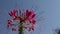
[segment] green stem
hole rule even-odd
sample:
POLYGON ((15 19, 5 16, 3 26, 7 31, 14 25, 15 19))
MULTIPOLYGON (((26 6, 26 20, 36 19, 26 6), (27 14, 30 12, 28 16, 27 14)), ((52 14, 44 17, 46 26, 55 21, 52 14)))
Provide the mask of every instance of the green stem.
POLYGON ((22 24, 24 23, 20 23, 19 32, 19 34, 24 34, 23 32, 23 28, 22 24))

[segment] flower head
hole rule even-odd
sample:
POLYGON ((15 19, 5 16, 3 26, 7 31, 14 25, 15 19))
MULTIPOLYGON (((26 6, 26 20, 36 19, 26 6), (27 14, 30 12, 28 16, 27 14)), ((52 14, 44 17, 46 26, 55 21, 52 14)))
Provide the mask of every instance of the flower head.
MULTIPOLYGON (((22 24, 23 28, 27 29, 28 27, 29 29, 30 30, 34 30, 34 25, 36 21, 34 18, 36 14, 35 15, 34 11, 30 10, 20 11, 20 16, 18 16, 18 10, 14 10, 16 9, 12 10, 9 14, 9 15, 14 18, 12 20, 14 21, 15 20, 20 22, 17 24, 21 24, 22 21, 23 25, 22 24)), ((8 20, 8 26, 10 24, 11 26, 12 22, 11 20, 10 20, 8 20)), ((14 27, 12 30, 16 30, 14 27)))

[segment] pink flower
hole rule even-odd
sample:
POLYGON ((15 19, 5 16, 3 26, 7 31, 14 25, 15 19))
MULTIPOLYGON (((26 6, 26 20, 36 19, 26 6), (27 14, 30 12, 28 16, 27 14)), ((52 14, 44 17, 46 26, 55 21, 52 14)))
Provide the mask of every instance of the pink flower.
POLYGON ((36 14, 32 11, 26 10, 24 18, 24 20, 26 20, 34 18, 36 14))
POLYGON ((13 10, 8 14, 12 17, 15 18, 16 15, 17 17, 17 10, 13 9, 15 10, 13 10))
POLYGON ((8 25, 7 26, 8 28, 12 26, 12 24, 13 20, 8 20, 8 25))
POLYGON ((28 17, 33 13, 28 10, 26 10, 26 17, 28 17))
POLYGON ((8 24, 12 24, 13 20, 8 20, 8 24))
POLYGON ((12 31, 16 31, 16 28, 12 28, 12 31))
POLYGON ((34 26, 29 26, 29 31, 32 30, 34 31, 34 26))
MULTIPOLYGON (((21 25, 24 26, 23 28, 27 29, 27 28, 29 28, 29 30, 34 30, 34 25, 36 21, 34 18, 37 15, 32 10, 26 10, 22 12, 22 11, 20 11, 20 16, 18 16, 18 13, 17 10, 14 9, 14 10, 13 10, 9 14, 13 18, 12 20, 8 20, 8 27, 11 27, 12 23, 15 19, 17 22, 19 22, 18 24, 20 25, 20 22, 22 22, 24 25, 21 25), (13 20, 13 21, 12 20, 13 20), (27 23, 26 22, 27 22, 27 23)), ((14 31, 16 31, 16 28, 12 28, 12 31, 14 30, 14 31)))
POLYGON ((36 21, 33 19, 32 20, 31 18, 30 23, 35 24, 36 21))

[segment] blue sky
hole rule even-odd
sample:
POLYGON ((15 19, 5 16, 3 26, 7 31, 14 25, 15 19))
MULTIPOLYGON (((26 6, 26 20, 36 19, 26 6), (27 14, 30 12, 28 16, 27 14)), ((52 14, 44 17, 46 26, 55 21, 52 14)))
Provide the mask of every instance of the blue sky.
POLYGON ((11 18, 10 17, 8 14, 9 11, 13 9, 31 9, 35 10, 36 14, 37 14, 36 19, 37 21, 35 25, 35 31, 33 31, 29 32, 25 30, 24 33, 27 34, 53 34, 54 33, 54 29, 59 28, 60 28, 60 0, 0 0, 0 34, 18 34, 18 31, 12 32, 10 28, 9 31, 6 27, 7 23, 7 20, 11 18), (40 21, 40 19, 39 21, 40 17, 43 17, 45 20, 40 21), (41 11, 45 12, 42 14, 41 13, 40 15, 41 11), (33 9, 32 7, 33 5, 33 9))

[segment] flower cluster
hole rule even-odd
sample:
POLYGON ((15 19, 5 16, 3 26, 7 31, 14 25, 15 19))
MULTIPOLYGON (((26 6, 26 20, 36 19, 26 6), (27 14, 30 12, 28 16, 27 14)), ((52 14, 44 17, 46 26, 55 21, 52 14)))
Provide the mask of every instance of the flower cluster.
MULTIPOLYGON (((12 23, 14 22, 12 21, 17 21, 20 27, 21 22, 22 24, 23 22, 23 26, 21 26, 25 29, 28 29, 30 32, 30 30, 34 30, 34 25, 36 21, 34 17, 35 17, 36 14, 35 14, 33 10, 28 10, 20 11, 22 10, 19 11, 15 9, 10 12, 9 13, 9 14, 12 18, 12 20, 8 20, 8 28, 9 28, 13 25, 17 25, 12 23)), ((16 28, 12 28, 12 30, 16 31, 16 28)))

